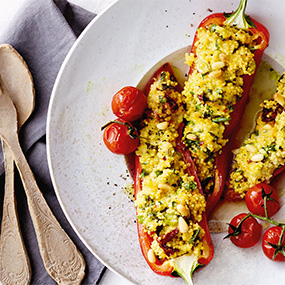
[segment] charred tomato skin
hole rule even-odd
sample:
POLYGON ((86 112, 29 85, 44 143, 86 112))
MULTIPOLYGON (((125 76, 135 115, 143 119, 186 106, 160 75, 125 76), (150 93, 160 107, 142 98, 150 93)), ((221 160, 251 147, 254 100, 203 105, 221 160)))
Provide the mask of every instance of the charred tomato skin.
MULTIPOLYGON (((239 235, 231 236, 230 239, 235 246, 242 248, 247 248, 251 247, 257 243, 259 241, 261 234, 262 227, 257 221, 254 217, 247 217, 242 223, 241 227, 241 231, 239 235)), ((246 213, 241 213, 236 216, 232 219, 230 223, 232 226, 237 227, 239 224, 247 215, 246 213)), ((229 226, 228 234, 232 234, 233 233, 233 229, 229 226)))
MULTIPOLYGON (((262 241, 262 248, 265 255, 265 256, 271 260, 279 262, 280 261, 285 261, 285 256, 280 252, 279 251, 274 259, 275 249, 270 244, 276 245, 277 246, 279 242, 281 234, 282 234, 282 227, 280 226, 274 226, 272 227, 271 227, 264 233, 262 241)), ((285 248, 285 235, 283 235, 281 246, 283 247, 283 252, 285 248)))
POLYGON ((143 92, 135 87, 130 86, 126 86, 119 91, 113 96, 111 106, 112 106, 112 110, 115 115, 117 117, 130 122, 138 120, 142 116, 144 112, 147 107, 147 102, 146 97, 143 92))
POLYGON ((266 183, 259 183, 249 189, 245 197, 245 201, 248 209, 251 213, 265 217, 264 197, 264 194, 268 196, 269 198, 266 203, 266 207, 267 211, 269 217, 273 216, 279 209, 280 208, 278 195, 276 191, 273 187, 266 183))
POLYGON ((139 140, 138 135, 136 132, 131 135, 130 134, 130 128, 134 127, 128 122, 124 120, 118 118, 104 128, 103 136, 103 140, 107 148, 112 152, 116 154, 120 154, 125 155, 129 154, 135 151, 139 143, 139 140))

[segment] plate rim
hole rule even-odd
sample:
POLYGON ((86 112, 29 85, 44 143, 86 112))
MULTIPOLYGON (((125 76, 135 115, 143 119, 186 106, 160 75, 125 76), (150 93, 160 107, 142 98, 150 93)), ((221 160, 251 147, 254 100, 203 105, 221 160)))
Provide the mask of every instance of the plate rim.
POLYGON ((51 123, 52 110, 58 87, 64 72, 69 63, 69 60, 73 55, 83 39, 84 39, 89 31, 104 14, 108 10, 117 4, 120 0, 114 0, 114 2, 110 4, 99 13, 95 17, 86 27, 75 41, 64 59, 58 73, 54 83, 49 102, 47 115, 46 134, 46 143, 47 159, 49 171, 53 187, 56 197, 65 216, 72 228, 80 240, 93 255, 106 267, 116 274, 127 279, 132 282, 128 277, 123 275, 119 272, 115 270, 112 266, 106 263, 92 248, 86 240, 79 231, 72 220, 64 204, 61 196, 58 190, 53 167, 52 168, 53 163, 51 157, 50 127, 51 123))
POLYGON ((69 60, 72 56, 77 47, 80 43, 82 39, 85 35, 93 26, 96 22, 105 12, 120 0, 117 0, 105 9, 95 17, 75 42, 64 60, 56 79, 51 95, 48 111, 46 132, 47 136, 47 151, 48 163, 51 177, 54 188, 57 198, 64 213, 68 221, 77 235, 83 243, 98 260, 112 271, 117 274, 127 279, 132 282, 127 275, 122 274, 116 270, 109 264, 108 264, 97 255, 89 244, 87 240, 81 235, 79 231, 75 225, 72 221, 72 219, 63 203, 62 197, 59 192, 57 186, 56 188, 57 183, 54 174, 52 166, 53 163, 51 159, 50 150, 50 132, 51 114, 52 108, 55 98, 56 91, 64 70, 68 64, 69 60))

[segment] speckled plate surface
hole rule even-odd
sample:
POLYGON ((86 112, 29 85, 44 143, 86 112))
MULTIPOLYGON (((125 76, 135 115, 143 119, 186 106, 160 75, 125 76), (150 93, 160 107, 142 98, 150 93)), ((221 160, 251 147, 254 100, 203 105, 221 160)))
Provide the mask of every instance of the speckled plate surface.
MULTIPOLYGON (((123 0, 116 3, 92 22, 74 45, 63 64, 55 84, 48 113, 47 138, 48 161, 53 182, 59 201, 68 219, 86 246, 107 266, 135 283, 142 284, 183 284, 182 280, 158 276, 151 271, 142 257, 138 241, 135 220, 135 211, 133 204, 123 190, 125 186, 132 182, 123 156, 114 155, 107 150, 102 142, 101 126, 114 118, 110 108, 111 96, 125 85, 136 86, 150 69, 163 62, 165 57, 171 54, 170 62, 177 67, 177 60, 192 42, 196 28, 201 20, 212 12, 233 11, 238 5, 238 1, 185 0, 173 1, 123 0)), ((195 284, 275 284, 285 284, 285 273, 284 264, 270 262, 263 255, 259 246, 246 250, 239 249, 222 239, 223 234, 214 234, 215 256, 210 264, 194 276, 195 284)), ((268 27, 271 35, 270 45, 266 52, 266 56, 278 62, 281 66, 285 66, 284 50, 285 46, 284 19, 285 1, 248 0, 247 13, 268 27)))

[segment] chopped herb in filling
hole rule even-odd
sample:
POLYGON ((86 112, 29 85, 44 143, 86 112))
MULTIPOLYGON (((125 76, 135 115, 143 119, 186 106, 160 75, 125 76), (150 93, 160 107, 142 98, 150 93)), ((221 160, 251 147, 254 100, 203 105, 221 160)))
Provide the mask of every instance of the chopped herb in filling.
POLYGON ((261 111, 257 119, 256 126, 250 137, 243 142, 242 146, 234 151, 235 156, 232 168, 233 170, 230 175, 229 188, 234 189, 243 198, 249 188, 261 182, 269 182, 272 177, 274 170, 285 164, 285 111, 284 107, 285 97, 285 81, 283 77, 276 82, 277 87, 277 91, 273 99, 264 101, 261 105, 261 111))
POLYGON ((143 168, 141 175, 142 183, 142 189, 137 196, 136 202, 138 222, 144 226, 144 228, 153 239, 152 248, 156 256, 160 259, 167 259, 176 257, 185 254, 195 254, 199 257, 203 248, 201 239, 204 234, 204 230, 200 227, 198 223, 202 218, 202 214, 205 210, 206 204, 204 196, 200 194, 193 176, 188 174, 186 163, 181 159, 181 155, 176 150, 176 142, 178 135, 178 128, 183 121, 184 108, 181 94, 174 89, 178 82, 171 80, 169 73, 162 73, 159 79, 152 85, 147 99, 148 103, 147 117, 142 123, 142 127, 140 131, 141 141, 136 153, 140 158, 140 162, 143 168))
POLYGON ((236 103, 241 97, 243 93, 243 75, 252 75, 255 71, 256 67, 254 59, 254 53, 255 47, 258 48, 253 35, 247 30, 239 29, 234 27, 213 25, 207 29, 203 27, 198 29, 197 38, 195 45, 195 54, 186 54, 186 62, 190 67, 190 73, 183 92, 183 98, 187 107, 184 116, 184 120, 190 122, 196 122, 193 124, 187 123, 184 132, 184 142, 188 146, 197 169, 197 172, 206 194, 211 191, 210 189, 213 184, 212 179, 208 179, 214 177, 216 155, 227 142, 223 135, 226 127, 230 122, 232 112, 236 103))

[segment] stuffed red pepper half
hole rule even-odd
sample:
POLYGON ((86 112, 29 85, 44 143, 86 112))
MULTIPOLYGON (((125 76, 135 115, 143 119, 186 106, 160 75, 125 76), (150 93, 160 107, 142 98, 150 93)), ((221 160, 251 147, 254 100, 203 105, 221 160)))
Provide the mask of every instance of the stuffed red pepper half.
POLYGON ((186 62, 190 67, 188 78, 183 93, 187 111, 184 117, 183 141, 191 153, 199 178, 207 200, 207 214, 211 212, 220 199, 223 191, 232 155, 229 141, 239 124, 245 106, 248 99, 251 84, 254 78, 254 74, 269 40, 269 33, 264 26, 244 14, 247 1, 242 0, 236 12, 232 14, 219 13, 210 15, 202 21, 197 30, 191 52, 186 55, 186 62))
POLYGON ((240 147, 233 151, 234 156, 224 195, 227 200, 234 201, 244 199, 249 189, 255 185, 262 183, 270 183, 273 178, 285 169, 285 83, 284 73, 276 82, 277 89, 272 99, 266 100, 260 105, 261 109, 256 119, 255 127, 250 136, 243 141, 240 147))
POLYGON ((206 201, 190 154, 181 140, 181 126, 183 126, 183 116, 185 112, 181 89, 174 76, 170 64, 164 64, 155 74, 146 88, 148 107, 144 117, 140 123, 140 144, 136 152, 135 195, 135 203, 137 211, 137 215, 139 238, 142 252, 151 269, 158 274, 172 276, 180 275, 190 284, 193 271, 209 263, 213 256, 214 251, 206 220, 206 201))

